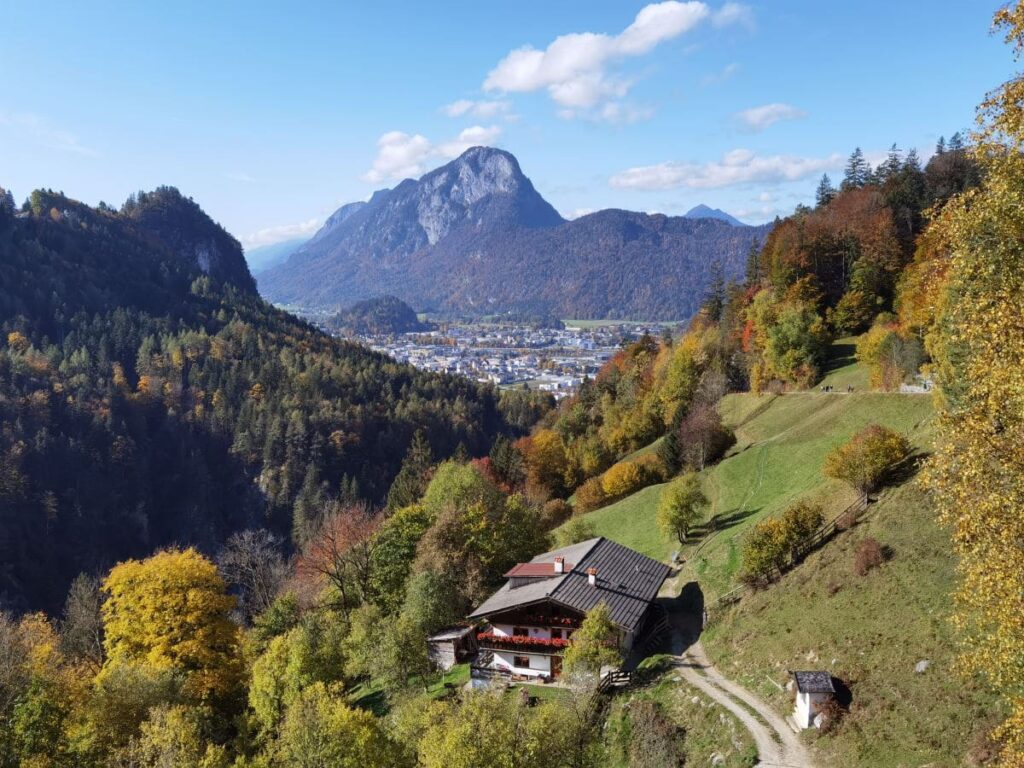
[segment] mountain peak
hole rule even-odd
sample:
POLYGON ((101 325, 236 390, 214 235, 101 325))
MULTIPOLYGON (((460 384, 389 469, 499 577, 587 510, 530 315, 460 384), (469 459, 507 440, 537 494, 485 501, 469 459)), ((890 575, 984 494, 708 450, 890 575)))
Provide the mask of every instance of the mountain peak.
POLYGON ((726 212, 720 209, 715 209, 703 204, 699 204, 689 210, 683 217, 692 219, 709 218, 723 221, 734 226, 746 226, 745 224, 726 212))

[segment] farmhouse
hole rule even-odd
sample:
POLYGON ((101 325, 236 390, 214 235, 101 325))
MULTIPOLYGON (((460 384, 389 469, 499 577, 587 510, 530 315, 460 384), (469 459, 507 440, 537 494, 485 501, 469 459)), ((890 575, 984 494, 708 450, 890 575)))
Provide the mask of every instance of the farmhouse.
POLYGON ((612 620, 618 629, 618 643, 623 653, 628 653, 647 627, 660 618, 653 602, 670 570, 668 566, 610 540, 600 537, 538 555, 531 562, 518 564, 505 574, 507 582, 471 614, 470 620, 487 622, 476 637, 481 653, 474 667, 474 676, 481 677, 504 675, 550 679, 559 678, 563 651, 588 611, 603 602, 608 606, 612 620))

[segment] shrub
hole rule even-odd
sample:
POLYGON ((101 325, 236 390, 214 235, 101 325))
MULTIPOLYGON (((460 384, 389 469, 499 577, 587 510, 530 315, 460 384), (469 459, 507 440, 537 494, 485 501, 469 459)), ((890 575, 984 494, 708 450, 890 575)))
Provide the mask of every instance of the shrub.
POLYGON ((823 718, 820 733, 827 734, 834 733, 839 727, 846 712, 845 708, 842 705, 836 698, 829 698, 823 703, 819 709, 819 713, 823 718))
POLYGON ((664 462, 657 453, 649 453, 638 457, 632 461, 640 468, 643 479, 643 485, 649 485, 663 482, 669 478, 664 462))
POLYGON ((820 507, 806 502, 797 502, 789 507, 780 517, 769 518, 758 523, 747 536, 743 547, 741 580, 751 584, 760 584, 770 579, 775 570, 781 571, 790 564, 795 550, 823 524, 824 516, 820 507))
POLYGON ((582 517, 574 517, 556 531, 554 535, 556 546, 561 547, 567 546, 596 537, 596 530, 592 522, 582 517))
POLYGON ((602 479, 598 477, 594 477, 587 480, 578 488, 575 494, 575 509, 577 513, 585 513, 599 508, 605 504, 608 500, 604 490, 602 479))
POLYGON ((573 513, 573 508, 567 501, 560 499, 551 499, 545 503, 542 509, 541 520, 541 525, 544 530, 550 530, 555 528, 560 525, 571 517, 573 513))
POLYGON ((614 465, 606 471, 601 480, 603 489, 607 497, 614 498, 624 497, 638 490, 644 486, 644 475, 639 465, 632 461, 624 461, 614 465))
POLYGON ((644 699, 637 699, 629 704, 630 736, 628 753, 630 768, 638 768, 642 766, 656 766, 667 768, 684 765, 684 743, 685 731, 667 716, 658 702, 644 699))
POLYGON ((863 493, 871 492, 879 487, 892 467, 909 456, 911 448, 908 440, 899 433, 879 425, 870 425, 857 434, 848 442, 830 452, 826 457, 823 469, 825 475, 846 482, 863 493))
POLYGON ((870 537, 861 541, 856 549, 854 563, 854 570, 857 575, 864 576, 872 569, 881 565, 885 559, 885 554, 883 548, 876 539, 870 537))

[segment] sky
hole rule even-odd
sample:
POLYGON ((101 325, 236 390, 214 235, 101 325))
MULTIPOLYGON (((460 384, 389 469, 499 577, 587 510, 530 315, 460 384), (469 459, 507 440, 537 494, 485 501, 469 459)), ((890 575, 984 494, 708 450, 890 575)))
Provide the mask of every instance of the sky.
POLYGON ((497 146, 514 153, 540 193, 568 218, 608 206, 677 215, 700 203, 725 209, 750 224, 768 221, 811 199, 822 172, 840 178, 845 159, 856 145, 877 163, 892 144, 930 156, 939 136, 971 129, 976 103, 1016 71, 1010 50, 988 31, 997 2, 982 0, 825 2, 806 0, 648 3, 619 0, 518 0, 514 3, 458 2, 151 2, 49 2, 45 8, 3 0, 0 29, 0 183, 22 201, 34 187, 53 188, 85 202, 120 205, 131 192, 166 184, 179 187, 249 248, 312 234, 335 208, 443 164, 476 143, 497 146))

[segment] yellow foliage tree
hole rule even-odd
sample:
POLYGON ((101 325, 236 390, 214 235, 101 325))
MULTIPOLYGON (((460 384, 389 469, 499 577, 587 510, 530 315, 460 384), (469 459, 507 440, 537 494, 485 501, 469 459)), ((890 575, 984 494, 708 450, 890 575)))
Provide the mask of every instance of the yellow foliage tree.
POLYGON ((236 600, 227 593, 226 585, 214 565, 192 548, 185 550, 165 550, 143 561, 130 560, 114 567, 102 585, 108 600, 102 605, 107 660, 103 672, 122 663, 143 664, 158 670, 172 670, 183 674, 185 692, 200 701, 223 700, 237 692, 241 678, 238 627, 228 618, 236 600))
POLYGON ((631 461, 624 461, 614 465, 606 471, 602 477, 602 489, 607 497, 616 498, 630 494, 642 487, 644 482, 644 473, 639 465, 631 461))
MULTIPOLYGON (((933 224, 949 247, 948 281, 938 309, 935 331, 929 341, 941 390, 938 441, 925 478, 951 530, 960 565, 955 620, 964 637, 962 661, 966 672, 982 674, 1007 701, 1011 714, 995 734, 1002 741, 1001 766, 1024 767, 1024 590, 1024 347, 1024 320, 1020 304, 1024 289, 1024 94, 1024 79, 1017 77, 993 92, 981 107, 974 155, 985 171, 982 186, 947 205, 933 224)), ((1018 1, 996 13, 995 22, 1019 57, 1024 47, 1024 3, 1018 1)))

